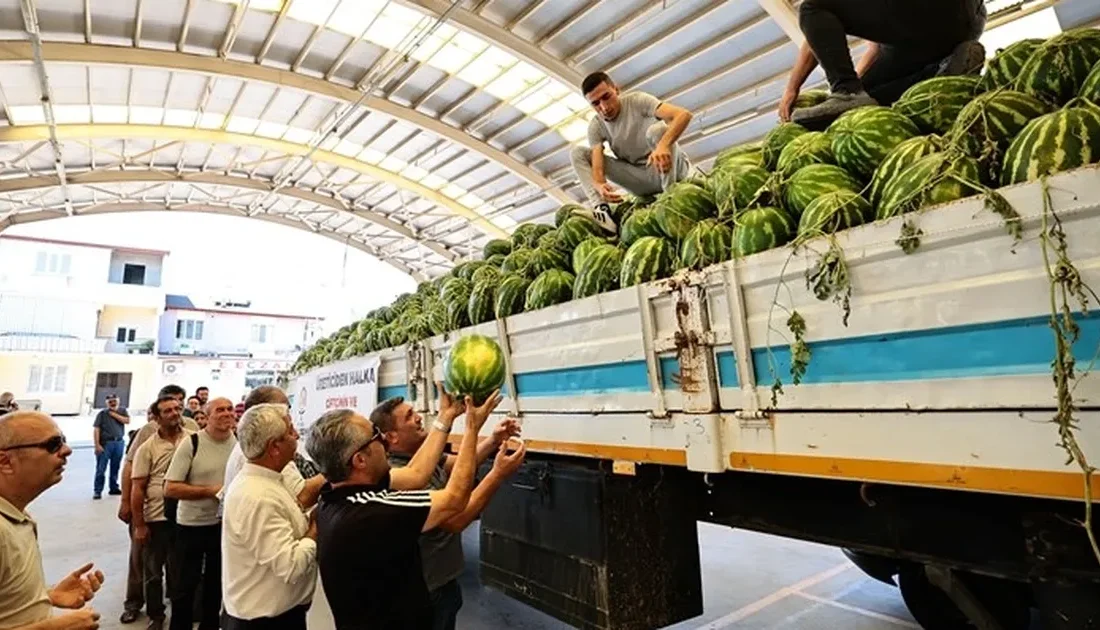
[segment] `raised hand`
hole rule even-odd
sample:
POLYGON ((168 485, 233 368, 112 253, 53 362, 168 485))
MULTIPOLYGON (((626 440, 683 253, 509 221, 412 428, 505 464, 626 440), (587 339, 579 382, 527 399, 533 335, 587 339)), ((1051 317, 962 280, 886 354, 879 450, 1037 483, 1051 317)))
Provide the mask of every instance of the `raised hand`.
POLYGON ((439 393, 439 402, 438 406, 439 410, 438 419, 446 424, 449 424, 466 410, 466 405, 462 399, 457 399, 449 393, 441 382, 436 382, 436 388, 439 393))
POLYGON ((88 563, 69 574, 58 583, 49 593, 51 603, 56 607, 62 608, 77 609, 83 607, 86 602, 94 598, 95 594, 100 588, 104 580, 104 574, 97 570, 93 572, 93 563, 88 563))
POLYGON ((508 451, 508 441, 503 442, 500 446, 494 460, 493 469, 505 477, 510 476, 518 470, 525 458, 526 449, 526 445, 521 439, 519 448, 510 453, 508 451))
POLYGON ((473 398, 468 395, 465 400, 466 406, 466 427, 475 432, 479 432, 488 418, 503 399, 498 388, 490 395, 481 406, 475 405, 473 398))
POLYGON ((506 418, 495 427, 492 433, 492 438, 495 444, 502 444, 510 438, 519 436, 522 431, 519 421, 513 418, 506 418))

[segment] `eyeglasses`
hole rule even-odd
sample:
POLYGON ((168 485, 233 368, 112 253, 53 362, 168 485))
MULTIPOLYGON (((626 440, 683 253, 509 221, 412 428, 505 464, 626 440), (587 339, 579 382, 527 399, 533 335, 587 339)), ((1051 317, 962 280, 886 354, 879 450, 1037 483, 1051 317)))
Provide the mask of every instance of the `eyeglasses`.
POLYGON ((34 448, 42 449, 46 451, 50 454, 56 454, 67 444, 65 435, 56 435, 42 442, 29 444, 15 445, 2 448, 0 451, 7 451, 34 448))
POLYGON ((377 441, 382 444, 384 439, 384 434, 376 424, 373 428, 373 433, 371 437, 355 451, 349 459, 349 464, 356 454, 357 454, 368 448, 373 442, 377 441))

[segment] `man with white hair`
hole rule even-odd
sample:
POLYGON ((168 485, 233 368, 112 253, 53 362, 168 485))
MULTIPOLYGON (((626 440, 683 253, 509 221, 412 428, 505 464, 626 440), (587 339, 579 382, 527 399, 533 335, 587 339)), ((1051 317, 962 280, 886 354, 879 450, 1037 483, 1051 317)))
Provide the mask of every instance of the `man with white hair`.
POLYGON ((101 571, 92 571, 93 565, 89 563, 70 573, 50 590, 46 586, 36 524, 25 511, 27 505, 47 489, 61 480, 67 458, 72 452, 55 422, 47 415, 32 411, 17 411, 0 416, 0 629, 45 630, 95 630, 98 626, 99 614, 85 604, 95 596, 105 578, 101 571), (70 609, 68 613, 51 618, 51 607, 70 609))
POLYGON ((283 484, 281 472, 293 460, 298 440, 286 405, 265 403, 250 408, 241 419, 237 435, 238 443, 247 461, 225 492, 222 537, 222 595, 226 613, 223 630, 238 630, 250 628, 278 628, 282 630, 306 630, 306 611, 311 603, 316 580, 316 523, 303 513, 296 499, 283 484))

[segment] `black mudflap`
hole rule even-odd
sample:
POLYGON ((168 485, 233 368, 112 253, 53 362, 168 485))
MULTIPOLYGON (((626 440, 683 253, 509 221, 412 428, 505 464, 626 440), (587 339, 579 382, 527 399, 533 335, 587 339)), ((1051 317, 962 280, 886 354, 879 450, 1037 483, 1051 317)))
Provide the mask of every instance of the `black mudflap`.
POLYGON ((702 614, 702 592, 696 517, 699 478, 675 467, 638 466, 636 476, 613 475, 610 462, 530 458, 513 480, 499 490, 481 518, 481 581, 572 625, 583 628, 632 629, 658 628, 702 614))

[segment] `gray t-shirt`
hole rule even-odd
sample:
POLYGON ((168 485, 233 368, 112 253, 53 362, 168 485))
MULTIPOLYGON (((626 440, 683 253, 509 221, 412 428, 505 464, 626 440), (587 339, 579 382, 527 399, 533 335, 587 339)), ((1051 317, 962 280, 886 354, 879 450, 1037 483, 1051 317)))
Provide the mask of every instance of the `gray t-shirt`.
MULTIPOLYGON (((165 479, 169 482, 182 482, 196 486, 209 486, 220 485, 224 480, 227 461, 238 440, 232 435, 220 442, 213 439, 206 430, 197 433, 197 446, 193 444, 190 436, 179 444, 173 456, 165 479)), ((187 526, 206 526, 219 524, 219 501, 216 497, 196 500, 179 500, 176 523, 187 526)))
MULTIPOLYGON (((420 535, 419 542, 425 580, 429 591, 435 591, 461 575, 465 565, 460 533, 452 533, 436 528, 420 535)), ((426 489, 441 490, 446 486, 449 476, 444 465, 446 458, 445 454, 433 472, 426 489)), ((391 453, 388 458, 392 468, 400 468, 406 466, 411 458, 401 454, 391 453)))
POLYGON ((590 121, 588 136, 590 147, 594 148, 603 143, 608 143, 611 149, 619 159, 634 164, 645 164, 651 151, 646 137, 648 128, 657 121, 656 111, 661 101, 652 95, 642 92, 629 92, 620 96, 621 108, 618 116, 613 121, 608 121, 597 115, 590 121))
MULTIPOLYGON (((125 425, 120 422, 111 415, 109 409, 103 409, 97 413, 93 426, 100 429, 100 442, 105 443, 109 441, 123 440, 125 432, 125 425)), ((126 409, 119 407, 116 411, 117 414, 128 417, 130 417, 126 409)))

